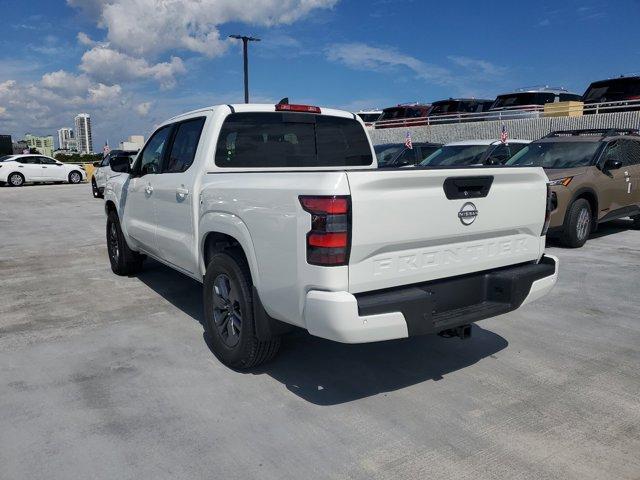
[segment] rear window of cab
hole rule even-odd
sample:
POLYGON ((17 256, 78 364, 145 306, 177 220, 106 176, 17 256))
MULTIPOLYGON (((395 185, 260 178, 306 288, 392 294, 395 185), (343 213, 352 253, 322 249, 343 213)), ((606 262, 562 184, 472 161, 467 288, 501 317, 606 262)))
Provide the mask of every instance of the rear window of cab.
POLYGON ((267 168, 286 167, 291 168, 368 166, 374 162, 369 142, 365 132, 360 123, 354 119, 304 113, 280 112, 260 112, 258 113, 232 113, 225 119, 218 140, 215 159, 216 166, 226 168, 267 168))

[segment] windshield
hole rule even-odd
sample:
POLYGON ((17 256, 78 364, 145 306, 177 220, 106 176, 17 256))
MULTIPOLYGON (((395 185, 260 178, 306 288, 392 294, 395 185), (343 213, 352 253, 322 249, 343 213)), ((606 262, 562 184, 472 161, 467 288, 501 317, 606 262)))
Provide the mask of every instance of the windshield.
POLYGON ((529 92, 525 93, 521 93, 504 95, 498 96, 491 109, 499 108, 516 107, 528 105, 543 105, 546 103, 550 103, 554 101, 555 97, 554 93, 538 93, 529 92))
POLYGON ((232 168, 261 168, 284 167, 290 168, 313 167, 339 167, 372 165, 373 161, 369 140, 361 124, 354 119, 304 113, 233 113, 225 119, 218 140, 215 159, 216 166, 232 168))
POLYGON ((506 164, 512 166, 541 166, 548 169, 555 169, 572 168, 591 165, 595 154, 600 146, 600 142, 543 142, 530 144, 511 158, 506 164))
POLYGON ((453 101, 438 102, 434 103, 431 110, 430 115, 434 115, 451 113, 455 113, 463 110, 461 107, 461 102, 452 100, 453 101))
POLYGON ((481 163, 482 157, 489 147, 488 145, 453 145, 449 146, 444 146, 440 148, 420 163, 420 166, 430 166, 445 165, 449 166, 458 165, 469 165, 481 163))
POLYGON ((378 164, 379 167, 387 165, 392 162, 399 153, 404 150, 404 144, 385 144, 383 145, 378 145, 374 146, 378 164))
POLYGON ((640 99, 640 77, 628 78, 605 81, 593 83, 587 90, 584 95, 584 102, 591 103, 596 103, 608 101, 616 101, 635 98, 640 99))

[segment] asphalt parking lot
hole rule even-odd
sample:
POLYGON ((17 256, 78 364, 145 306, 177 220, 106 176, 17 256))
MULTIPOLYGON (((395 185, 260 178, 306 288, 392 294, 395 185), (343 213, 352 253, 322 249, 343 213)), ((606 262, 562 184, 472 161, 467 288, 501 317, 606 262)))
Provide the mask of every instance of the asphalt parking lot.
POLYGON ((424 337, 367 345, 342 345, 297 333, 286 339, 279 358, 251 373, 237 373, 219 364, 206 345, 201 324, 201 285, 153 261, 138 277, 122 278, 111 274, 106 253, 102 202, 92 199, 89 184, 0 188, 0 479, 281 478, 588 479, 640 479, 640 231, 630 230, 624 220, 603 228, 581 249, 548 248, 561 259, 560 283, 547 298, 508 315, 480 322, 469 340, 424 337))

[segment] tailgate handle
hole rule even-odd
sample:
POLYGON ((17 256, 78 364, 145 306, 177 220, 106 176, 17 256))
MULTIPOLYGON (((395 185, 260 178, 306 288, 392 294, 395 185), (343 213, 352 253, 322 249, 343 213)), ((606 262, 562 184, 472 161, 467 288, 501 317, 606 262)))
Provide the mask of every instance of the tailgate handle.
POLYGON ((487 196, 490 190, 493 180, 493 176, 475 176, 471 177, 453 177, 447 178, 444 182, 443 187, 446 197, 451 200, 457 199, 478 198, 482 198, 487 196))

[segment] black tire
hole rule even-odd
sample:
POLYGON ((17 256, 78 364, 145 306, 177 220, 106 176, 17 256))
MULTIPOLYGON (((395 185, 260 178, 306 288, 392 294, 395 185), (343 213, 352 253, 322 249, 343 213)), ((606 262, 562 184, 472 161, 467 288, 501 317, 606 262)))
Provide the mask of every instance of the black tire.
POLYGON ((25 178, 21 173, 16 172, 12 173, 8 176, 8 184, 11 186, 15 187, 19 187, 23 186, 25 182, 25 178))
POLYGON ((92 193, 94 198, 103 198, 103 194, 101 194, 99 190, 95 181, 95 178, 92 178, 92 193))
POLYGON ((79 171, 75 170, 74 170, 69 173, 68 178, 68 182, 71 184, 77 184, 81 182, 82 180, 82 175, 79 171))
POLYGON ((569 206, 567 213, 564 227, 560 237, 560 242, 565 246, 571 248, 578 248, 583 246, 587 240, 593 228, 594 219, 589 202, 585 199, 579 199, 569 206))
POLYGON ((257 339, 253 305, 253 286, 250 272, 246 261, 240 253, 230 250, 216 254, 210 259, 204 280, 204 324, 211 348, 220 361, 231 368, 242 370, 252 368, 271 360, 278 352, 281 341, 279 335, 266 340, 257 339), (227 289, 225 297, 224 289, 225 284, 227 289))
POLYGON ((119 217, 115 211, 111 211, 108 215, 106 228, 107 248, 112 271, 117 275, 126 276, 138 273, 141 269, 145 257, 137 252, 132 251, 128 246, 125 239, 119 223, 119 217))

